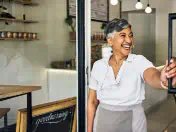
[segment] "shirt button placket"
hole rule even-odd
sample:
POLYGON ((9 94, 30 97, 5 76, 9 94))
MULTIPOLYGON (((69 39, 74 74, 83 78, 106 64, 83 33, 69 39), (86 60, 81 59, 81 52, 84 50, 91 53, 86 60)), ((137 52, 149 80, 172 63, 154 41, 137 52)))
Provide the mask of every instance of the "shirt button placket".
POLYGON ((117 85, 120 81, 120 75, 118 75, 116 79, 117 85))

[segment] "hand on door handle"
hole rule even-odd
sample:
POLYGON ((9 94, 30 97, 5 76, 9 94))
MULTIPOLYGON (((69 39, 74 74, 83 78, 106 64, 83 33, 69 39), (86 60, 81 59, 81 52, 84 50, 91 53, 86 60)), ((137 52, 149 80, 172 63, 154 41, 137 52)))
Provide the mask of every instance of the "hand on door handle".
POLYGON ((169 65, 168 64, 168 60, 166 60, 166 63, 164 68, 162 69, 160 79, 165 86, 168 86, 168 78, 172 78, 172 84, 174 88, 176 84, 176 57, 173 57, 170 62, 172 63, 169 65))

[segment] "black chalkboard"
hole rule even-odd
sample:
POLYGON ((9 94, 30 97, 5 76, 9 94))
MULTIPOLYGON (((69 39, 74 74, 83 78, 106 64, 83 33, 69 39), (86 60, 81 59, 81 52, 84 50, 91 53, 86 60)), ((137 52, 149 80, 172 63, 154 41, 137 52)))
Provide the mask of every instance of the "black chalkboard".
POLYGON ((47 113, 33 117, 32 126, 33 127, 32 132, 72 132, 72 128, 74 117, 75 108, 76 106, 74 105, 72 106, 67 108, 61 109, 47 113))

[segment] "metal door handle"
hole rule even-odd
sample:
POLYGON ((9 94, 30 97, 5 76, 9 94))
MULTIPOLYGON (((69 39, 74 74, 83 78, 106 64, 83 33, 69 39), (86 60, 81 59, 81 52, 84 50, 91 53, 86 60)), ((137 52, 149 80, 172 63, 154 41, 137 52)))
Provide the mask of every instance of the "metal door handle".
MULTIPOLYGON (((169 17, 168 20, 169 18, 168 22, 169 20, 168 25, 169 29, 168 34, 169 32, 168 37, 168 64, 170 65, 171 64, 170 61, 172 58, 172 34, 173 20, 175 19, 176 21, 176 13, 169 13, 169 17)), ((171 94, 176 94, 176 89, 172 87, 172 78, 169 78, 168 81, 168 93, 171 94)))

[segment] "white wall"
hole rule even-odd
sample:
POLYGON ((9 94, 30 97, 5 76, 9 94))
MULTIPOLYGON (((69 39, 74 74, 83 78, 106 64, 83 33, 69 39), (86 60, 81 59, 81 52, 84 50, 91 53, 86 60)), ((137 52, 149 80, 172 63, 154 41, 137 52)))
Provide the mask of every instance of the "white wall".
MULTIPOLYGON (((148 59, 154 63, 155 63, 155 12, 149 15, 144 14, 146 13, 140 12, 129 12, 124 14, 129 16, 127 18, 129 22, 132 26, 132 30, 134 34, 134 44, 133 53, 137 54, 141 54, 145 56, 148 59)), ((123 15, 122 16, 123 18, 123 15)))
MULTIPOLYGON (((44 48, 47 49, 47 58, 44 60, 48 59, 48 68, 51 61, 64 60, 71 59, 75 57, 75 50, 76 43, 74 42, 70 42, 69 39, 69 31, 71 31, 71 28, 66 24, 64 19, 67 17, 67 8, 66 1, 64 0, 49 0, 51 1, 45 0, 39 0, 41 1, 36 1, 41 4, 40 5, 34 8, 34 7, 25 8, 25 13, 28 17, 29 18, 39 20, 39 24, 25 26, 25 30, 38 32, 39 34, 40 41, 36 42, 33 42, 32 45, 33 46, 39 45, 44 48)), ((39 51, 38 56, 40 56, 41 55, 39 51)))

